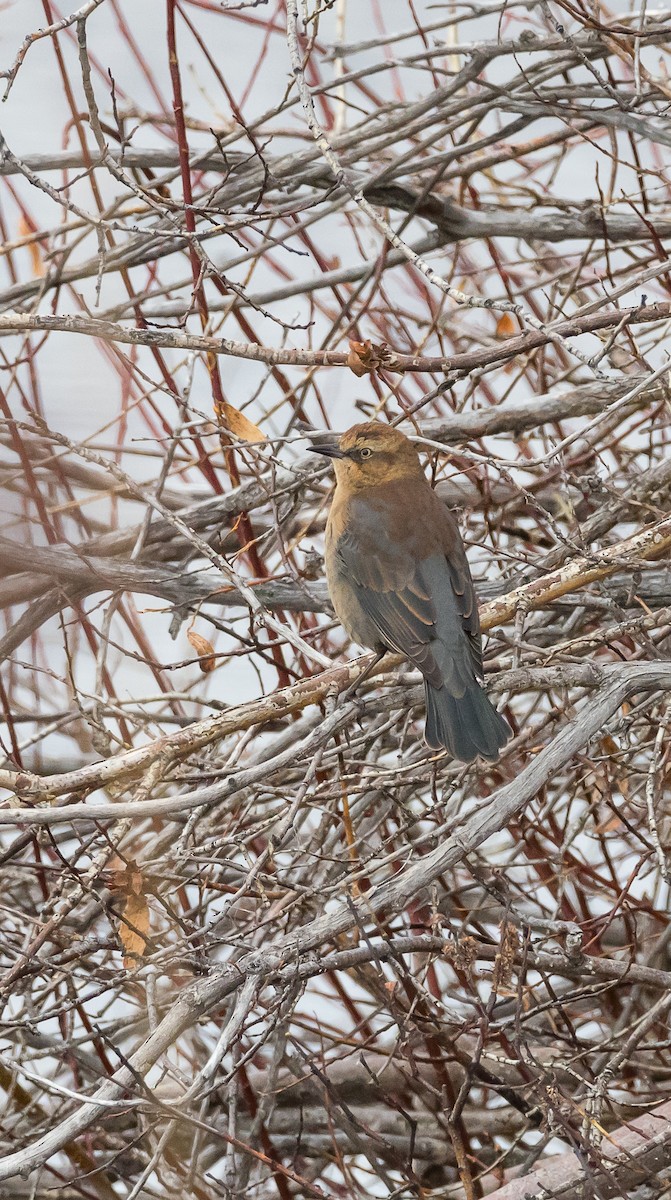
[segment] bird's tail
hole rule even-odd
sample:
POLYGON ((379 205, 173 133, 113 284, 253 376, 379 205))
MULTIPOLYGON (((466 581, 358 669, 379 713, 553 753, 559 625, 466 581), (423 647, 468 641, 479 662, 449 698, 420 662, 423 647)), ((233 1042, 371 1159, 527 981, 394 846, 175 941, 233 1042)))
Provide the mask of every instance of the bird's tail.
POLYGON ((478 755, 490 761, 497 760, 501 749, 512 735, 509 725, 493 706, 484 690, 474 680, 461 697, 453 696, 445 686, 437 689, 425 681, 427 719, 426 717, 425 739, 429 747, 434 750, 447 749, 454 758, 465 763, 472 762, 478 755))

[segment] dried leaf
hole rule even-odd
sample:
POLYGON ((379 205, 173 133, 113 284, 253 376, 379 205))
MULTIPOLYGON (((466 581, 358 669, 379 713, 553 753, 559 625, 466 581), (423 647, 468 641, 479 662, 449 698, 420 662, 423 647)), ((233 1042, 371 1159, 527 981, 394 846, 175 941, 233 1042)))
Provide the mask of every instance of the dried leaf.
POLYGON ((615 816, 612 816, 595 826, 595 832, 600 835, 624 828, 623 823, 619 817, 615 816))
POLYGON ((499 950, 496 957, 494 968, 494 985, 498 992, 507 992, 510 987, 516 953, 519 947, 519 937, 517 929, 510 923, 504 922, 501 929, 501 937, 499 950))
POLYGON ((266 440, 265 434, 235 407, 224 401, 221 407, 221 415, 226 426, 236 437, 249 441, 262 441, 266 440))
MULTIPOLYGON (((30 255, 33 277, 42 277, 45 273, 45 268, 39 244, 34 240, 26 247, 30 255)), ((22 214, 19 220, 18 227, 19 237, 24 238, 30 237, 35 233, 35 229, 22 214)))
POLYGON ((370 367, 367 365, 372 347, 371 341, 359 342, 350 339, 349 346, 349 351, 347 359, 347 365, 357 377, 362 377, 370 373, 370 367))
POLYGON ((361 342, 350 340, 347 364, 356 376, 360 377, 382 368, 391 369, 395 368, 396 359, 389 351, 385 344, 375 344, 368 340, 361 342))
POLYGON ((115 857, 111 862, 107 873, 110 887, 118 899, 119 923, 119 937, 123 950, 123 964, 128 969, 132 968, 144 952, 147 942, 150 923, 150 913, 145 894, 145 883, 142 873, 135 867, 121 865, 121 860, 115 857))
POLYGON ((475 939, 469 936, 463 936, 457 940, 444 942, 443 953, 454 966, 458 970, 470 972, 477 957, 477 948, 475 939))
POLYGON ((203 673, 210 673, 216 668, 216 660, 212 644, 205 637, 190 629, 187 634, 189 642, 199 656, 199 662, 200 668, 203 673))
POLYGON ((127 895, 123 910, 120 917, 119 934, 124 952, 123 963, 126 968, 131 968, 136 964, 136 960, 141 957, 147 944, 150 919, 149 910, 145 895, 131 891, 127 895))
POLYGON ((142 894, 144 889, 144 880, 141 872, 137 870, 131 871, 129 869, 129 889, 134 895, 138 896, 142 894))
POLYGON ((504 312, 496 324, 496 337, 509 337, 515 335, 518 331, 514 317, 508 312, 504 312))

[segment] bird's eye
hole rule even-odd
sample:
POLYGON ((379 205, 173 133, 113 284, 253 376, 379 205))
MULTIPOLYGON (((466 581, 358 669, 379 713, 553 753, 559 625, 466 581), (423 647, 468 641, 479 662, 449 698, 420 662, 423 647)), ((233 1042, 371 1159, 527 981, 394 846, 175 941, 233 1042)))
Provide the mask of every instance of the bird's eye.
POLYGON ((360 452, 360 456, 362 459, 366 459, 370 457, 373 451, 368 447, 363 447, 360 452))

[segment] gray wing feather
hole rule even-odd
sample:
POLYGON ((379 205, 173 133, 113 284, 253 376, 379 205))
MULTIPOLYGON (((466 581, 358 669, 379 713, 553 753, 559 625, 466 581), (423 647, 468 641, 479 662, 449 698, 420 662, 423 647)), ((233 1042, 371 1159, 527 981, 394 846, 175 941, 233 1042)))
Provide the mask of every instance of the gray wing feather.
POLYGON ((418 564, 395 548, 393 555, 363 555, 354 542, 344 536, 338 544, 338 555, 363 609, 378 631, 381 639, 389 648, 405 655, 421 672, 427 681, 435 688, 446 686, 454 696, 462 696, 472 681, 478 665, 473 652, 478 650, 463 619, 464 594, 457 593, 448 561, 443 554, 435 554, 418 564))

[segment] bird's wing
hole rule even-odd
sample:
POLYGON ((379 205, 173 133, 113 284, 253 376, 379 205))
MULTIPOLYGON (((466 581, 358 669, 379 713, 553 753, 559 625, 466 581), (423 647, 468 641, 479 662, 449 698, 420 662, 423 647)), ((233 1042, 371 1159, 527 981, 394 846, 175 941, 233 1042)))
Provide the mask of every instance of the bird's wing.
POLYGON ((361 501, 349 512, 352 518, 338 539, 336 553, 361 605, 385 644, 407 657, 420 670, 429 683, 437 689, 452 680, 456 695, 462 691, 467 679, 482 673, 478 609, 470 573, 454 520, 428 487, 429 511, 411 513, 409 521, 400 511, 395 522, 380 519, 380 510, 361 501))
MULTIPOLYGON (((382 641, 390 648, 406 656, 435 687, 440 687, 442 680, 440 669, 432 651, 432 642, 435 637, 436 625, 436 610, 433 600, 424 590, 420 576, 416 574, 407 585, 397 590, 393 587, 383 590, 365 585, 356 580, 356 596, 363 610, 377 630, 382 641)), ((349 577, 355 579, 354 570, 349 577)), ((346 550, 344 558, 348 567, 346 550)))
POLYGON ((455 597, 463 628, 467 636, 470 656, 476 676, 480 679, 484 677, 481 634, 477 600, 469 567, 461 544, 458 545, 459 553, 446 560, 450 577, 450 585, 455 597))

